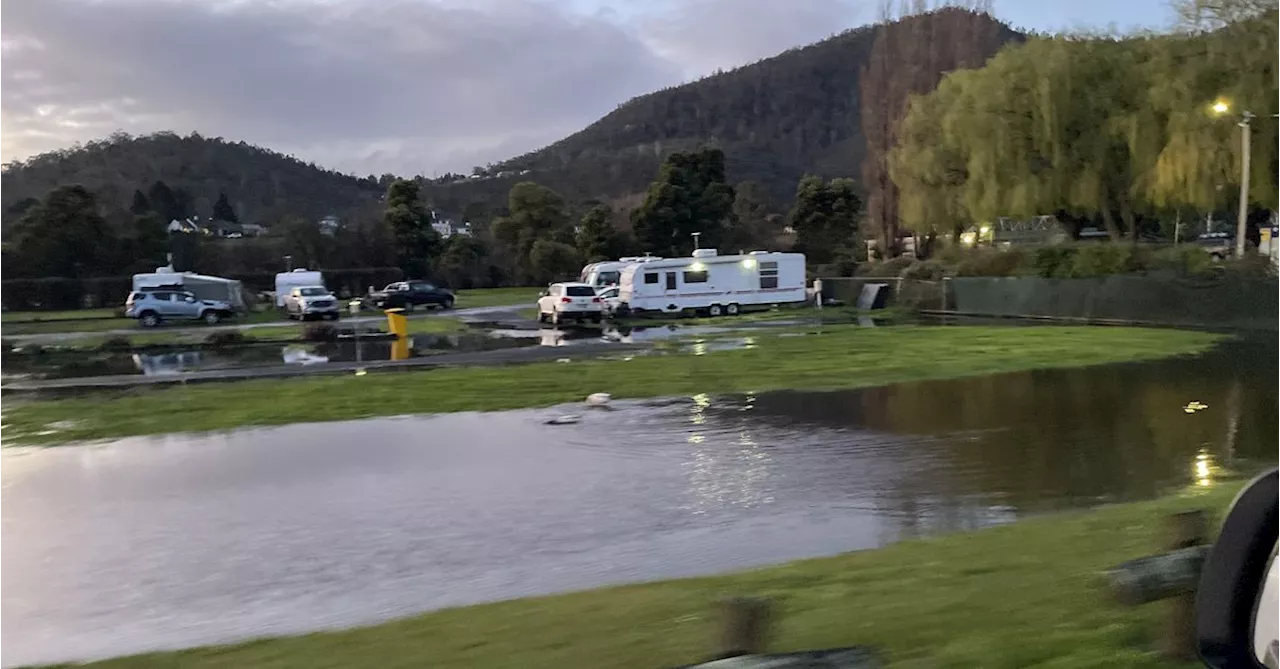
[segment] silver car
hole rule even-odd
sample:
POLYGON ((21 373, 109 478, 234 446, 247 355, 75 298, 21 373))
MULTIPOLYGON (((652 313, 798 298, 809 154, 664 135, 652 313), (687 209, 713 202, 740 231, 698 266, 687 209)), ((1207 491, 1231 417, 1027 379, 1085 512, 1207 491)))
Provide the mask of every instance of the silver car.
POLYGON ((329 290, 322 286, 301 286, 292 288, 284 299, 284 308, 288 317, 303 320, 313 317, 325 318, 333 320, 339 318, 340 308, 339 302, 329 290))
POLYGON ((177 290, 156 289, 131 292, 126 300, 125 315, 131 318, 136 318, 143 327, 154 327, 166 320, 199 320, 211 325, 216 324, 233 314, 233 308, 229 303, 222 301, 198 299, 193 293, 177 290))

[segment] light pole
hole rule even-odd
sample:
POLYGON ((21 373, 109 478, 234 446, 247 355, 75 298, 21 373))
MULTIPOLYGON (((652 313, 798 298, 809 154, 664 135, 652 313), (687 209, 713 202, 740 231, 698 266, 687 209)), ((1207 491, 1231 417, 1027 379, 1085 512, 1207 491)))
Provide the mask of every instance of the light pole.
MULTIPOLYGON (((1239 200, 1235 250, 1235 255, 1237 259, 1243 258, 1245 250, 1248 208, 1249 182, 1251 167, 1251 121, 1256 115, 1247 110, 1241 113, 1241 119, 1237 124, 1241 129, 1241 161, 1240 194, 1239 200)), ((1221 115, 1227 113, 1230 109, 1229 103, 1224 100, 1218 100, 1212 106, 1212 111, 1216 114, 1221 115)))

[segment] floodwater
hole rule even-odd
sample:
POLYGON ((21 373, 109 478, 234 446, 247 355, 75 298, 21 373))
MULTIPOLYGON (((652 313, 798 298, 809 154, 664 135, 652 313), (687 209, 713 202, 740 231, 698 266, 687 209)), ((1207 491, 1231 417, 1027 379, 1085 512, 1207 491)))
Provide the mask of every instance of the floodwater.
POLYGON ((616 403, 613 411, 566 407, 498 413, 407 417, 117 441, 107 444, 0 451, 3 466, 2 637, 5 665, 82 659, 367 623, 439 607, 634 581, 696 575, 878 546, 904 538, 988 526, 1058 509, 1151 497, 1183 485, 1213 485, 1226 469, 1276 462, 1276 351, 1272 343, 1233 346, 1201 358, 1084 369, 1031 372, 837 392, 787 392, 616 403), (583 414, 578 424, 545 425, 547 419, 568 412, 583 414), (1188 413, 1183 407, 1195 400, 1208 408, 1188 413))

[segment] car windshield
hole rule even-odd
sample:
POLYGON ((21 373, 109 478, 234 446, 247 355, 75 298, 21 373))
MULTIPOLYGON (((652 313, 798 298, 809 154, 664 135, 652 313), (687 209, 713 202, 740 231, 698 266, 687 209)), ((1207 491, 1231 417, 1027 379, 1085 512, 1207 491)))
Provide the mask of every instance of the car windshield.
POLYGON ((594 296, 595 292, 591 286, 567 286, 565 289, 565 294, 569 296, 579 297, 594 296))
POLYGON ((595 283, 598 285, 609 285, 618 283, 620 279, 620 271, 605 271, 599 273, 595 283))
POLYGON ((328 291, 322 287, 305 287, 300 289, 300 295, 305 296, 323 296, 328 294, 328 291))

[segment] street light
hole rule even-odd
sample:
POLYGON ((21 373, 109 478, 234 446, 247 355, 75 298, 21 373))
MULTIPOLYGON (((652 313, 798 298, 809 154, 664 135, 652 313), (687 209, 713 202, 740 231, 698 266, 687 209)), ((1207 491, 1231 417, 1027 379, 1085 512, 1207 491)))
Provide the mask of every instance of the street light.
MULTIPOLYGON (((1251 111, 1244 111, 1241 115, 1241 121, 1237 124, 1241 129, 1241 147, 1242 155, 1240 189, 1235 252, 1237 260, 1244 257, 1245 248, 1251 154, 1251 121, 1255 116, 1251 111)), ((1230 109, 1230 104, 1223 100, 1218 100, 1213 104, 1212 108, 1215 113, 1221 115, 1227 113, 1230 109)))

